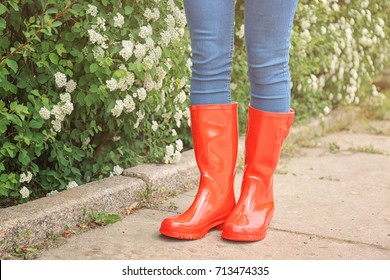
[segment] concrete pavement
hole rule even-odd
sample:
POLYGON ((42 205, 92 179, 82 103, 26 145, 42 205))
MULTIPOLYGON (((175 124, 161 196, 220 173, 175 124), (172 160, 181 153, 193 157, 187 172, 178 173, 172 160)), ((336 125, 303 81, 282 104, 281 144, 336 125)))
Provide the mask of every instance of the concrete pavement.
MULTIPOLYGON (((41 251, 37 258, 42 259, 217 259, 381 259, 390 260, 390 121, 358 122, 347 130, 300 142, 304 145, 297 148, 295 143, 291 153, 288 142, 275 176, 275 188, 276 210, 267 237, 263 241, 246 243, 228 241, 221 239, 219 230, 211 230, 203 239, 191 241, 176 240, 160 235, 158 229, 163 218, 182 212, 190 205, 196 193, 195 187, 160 204, 157 208, 138 210, 114 224, 92 230, 88 232, 68 237, 61 246, 41 251)), ((238 172, 235 187, 238 198, 242 173, 238 172)))

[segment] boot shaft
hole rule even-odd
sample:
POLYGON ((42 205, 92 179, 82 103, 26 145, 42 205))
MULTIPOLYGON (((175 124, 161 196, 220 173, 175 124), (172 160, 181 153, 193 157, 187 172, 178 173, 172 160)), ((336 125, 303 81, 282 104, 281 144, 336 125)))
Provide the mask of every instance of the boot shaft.
POLYGON ((227 182, 231 180, 226 174, 234 174, 236 165, 238 146, 238 107, 236 103, 231 104, 215 105, 202 105, 190 106, 191 118, 191 127, 193 139, 195 156, 201 175, 213 178, 219 182, 227 182))
POLYGON ((277 166, 280 156, 282 146, 289 133, 294 117, 294 111, 292 110, 288 113, 274 113, 261 111, 249 106, 246 138, 245 161, 245 171, 244 178, 257 177, 261 179, 266 186, 272 185, 272 176, 277 166))

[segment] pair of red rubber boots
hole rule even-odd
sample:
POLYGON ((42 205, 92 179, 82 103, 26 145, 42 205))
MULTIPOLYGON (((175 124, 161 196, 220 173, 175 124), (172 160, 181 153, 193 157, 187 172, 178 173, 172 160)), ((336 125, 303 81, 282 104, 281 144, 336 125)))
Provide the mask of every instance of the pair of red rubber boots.
POLYGON ((282 145, 290 130, 294 116, 293 109, 288 113, 275 113, 265 112, 249 107, 246 137, 245 158, 245 166, 240 196, 237 203, 235 202, 234 185, 238 145, 238 108, 237 103, 222 105, 200 105, 190 106, 191 116, 191 127, 197 164, 200 171, 200 180, 197 194, 191 206, 182 214, 165 219, 160 226, 160 233, 170 237, 184 239, 198 239, 204 237, 209 230, 216 227, 222 231, 222 238, 239 241, 257 241, 265 238, 267 229, 274 213, 273 182, 273 175, 279 160, 282 145))

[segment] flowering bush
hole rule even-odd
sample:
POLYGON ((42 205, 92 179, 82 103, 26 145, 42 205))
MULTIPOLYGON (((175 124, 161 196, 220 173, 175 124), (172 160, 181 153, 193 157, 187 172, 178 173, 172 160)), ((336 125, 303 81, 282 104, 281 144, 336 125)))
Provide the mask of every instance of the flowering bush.
MULTIPOLYGON (((389 32, 389 25, 384 23, 389 21, 389 0, 360 1, 344 0, 300 0, 295 18, 291 37, 290 64, 292 80, 292 107, 296 110, 298 119, 310 115, 326 115, 336 106, 340 104, 358 104, 364 99, 371 96, 383 98, 371 81, 383 68, 388 60, 390 51, 389 32)), ((246 69, 242 14, 244 1, 239 0, 237 8, 236 40, 237 44, 232 86, 237 99, 243 104, 249 103, 249 84, 243 74, 246 69)))
MULTIPOLYGON (((124 168, 144 161, 169 163, 179 161, 181 149, 189 144, 188 82, 190 77, 189 42, 185 18, 179 0, 133 0, 53 1, 24 1, 5 0, 0 3, 0 204, 6 206, 23 202, 45 195, 51 195, 93 180, 121 174, 124 168)), ((291 61, 293 104, 298 118, 312 114, 328 114, 334 106, 344 103, 357 104, 369 95, 382 96, 372 84, 372 79, 383 67, 389 54, 388 27, 384 22, 389 22, 389 0, 361 1, 339 0, 300 0, 292 36, 291 61)), ((240 103, 240 128, 245 129, 246 108, 249 101, 249 84, 246 74, 245 44, 243 38, 243 0, 237 0, 236 46, 231 85, 234 97, 240 103)))
POLYGON ((4 1, 0 6, 0 121, 0 195, 2 207, 46 195, 52 195, 61 190, 70 188, 95 179, 122 174, 123 168, 145 161, 158 161, 169 163, 179 161, 184 142, 178 137, 188 130, 188 96, 189 58, 188 37, 185 31, 186 19, 178 1, 142 1, 138 0, 116 1, 99 0, 93 1, 48 1, 4 1))

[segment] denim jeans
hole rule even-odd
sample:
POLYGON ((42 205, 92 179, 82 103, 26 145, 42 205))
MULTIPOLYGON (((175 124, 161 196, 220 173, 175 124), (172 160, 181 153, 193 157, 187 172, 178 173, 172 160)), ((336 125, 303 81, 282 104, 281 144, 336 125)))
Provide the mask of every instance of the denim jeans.
MULTIPOLYGON (((248 64, 248 70, 247 74, 250 80, 250 97, 251 106, 260 110, 272 112, 289 112, 290 106, 290 82, 289 59, 290 35, 294 16, 298 0, 245 0, 245 35, 248 64)), ((234 20, 235 0, 183 0, 191 39, 192 53, 192 75, 190 97, 191 105, 210 104, 231 104, 230 89, 230 75, 232 68, 232 62, 234 43, 234 20)))

